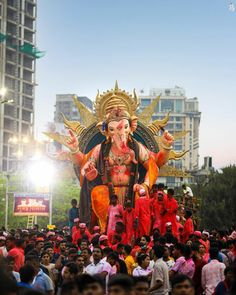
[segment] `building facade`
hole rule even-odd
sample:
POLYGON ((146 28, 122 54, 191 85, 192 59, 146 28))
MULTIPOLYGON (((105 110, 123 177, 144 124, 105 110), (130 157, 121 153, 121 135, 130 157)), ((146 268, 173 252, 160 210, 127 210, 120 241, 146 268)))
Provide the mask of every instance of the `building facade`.
POLYGON ((34 127, 35 84, 35 52, 34 52, 36 36, 36 8, 37 10, 36 0, 0 0, 0 31, 1 35, 0 44, 0 88, 5 87, 7 91, 6 97, 13 100, 13 103, 2 103, 0 106, 0 171, 6 171, 16 165, 15 153, 19 148, 19 144, 23 154, 24 150, 24 143, 26 143, 26 138, 32 138, 34 127), (14 137, 14 141, 10 140, 14 137))
MULTIPOLYGON (((63 118, 61 114, 62 113, 65 115, 68 120, 75 121, 80 121, 81 123, 81 117, 78 111, 76 106, 75 106, 73 98, 74 94, 57 94, 56 96, 56 100, 54 116, 54 122, 57 123, 63 123, 63 118)), ((92 110, 93 108, 93 104, 91 100, 87 97, 83 96, 77 96, 77 99, 85 105, 88 109, 92 110)))
POLYGON ((174 144, 174 151, 180 152, 186 150, 190 151, 181 159, 177 161, 170 162, 169 164, 174 166, 179 169, 190 172, 198 170, 199 162, 199 129, 201 113, 199 112, 198 99, 196 98, 187 98, 184 89, 176 86, 175 88, 154 88, 150 89, 149 95, 140 94, 140 98, 141 102, 140 108, 142 109, 149 105, 153 99, 160 95, 160 100, 156 108, 156 110, 151 120, 163 119, 170 110, 170 118, 168 123, 165 129, 173 134, 177 132, 185 131, 189 131, 185 136, 176 140, 174 144))

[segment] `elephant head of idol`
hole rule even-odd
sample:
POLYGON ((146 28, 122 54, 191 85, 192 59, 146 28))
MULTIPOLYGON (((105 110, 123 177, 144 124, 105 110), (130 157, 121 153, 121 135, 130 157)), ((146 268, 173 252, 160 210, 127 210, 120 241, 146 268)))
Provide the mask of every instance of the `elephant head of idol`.
POLYGON ((122 152, 126 152, 128 148, 127 143, 128 145, 129 136, 136 130, 137 126, 137 117, 135 116, 130 116, 128 112, 119 107, 115 107, 117 108, 114 108, 108 113, 104 122, 98 126, 106 136, 108 140, 110 140, 112 144, 116 147, 116 149, 122 152))

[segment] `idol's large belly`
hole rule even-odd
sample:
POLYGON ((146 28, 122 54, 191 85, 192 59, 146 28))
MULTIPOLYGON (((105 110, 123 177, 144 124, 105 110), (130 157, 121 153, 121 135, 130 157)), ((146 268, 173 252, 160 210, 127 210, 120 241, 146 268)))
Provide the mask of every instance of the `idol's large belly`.
POLYGON ((129 185, 130 177, 130 171, 129 167, 125 166, 120 166, 116 165, 118 166, 113 166, 111 169, 111 180, 114 186, 127 186, 129 185))

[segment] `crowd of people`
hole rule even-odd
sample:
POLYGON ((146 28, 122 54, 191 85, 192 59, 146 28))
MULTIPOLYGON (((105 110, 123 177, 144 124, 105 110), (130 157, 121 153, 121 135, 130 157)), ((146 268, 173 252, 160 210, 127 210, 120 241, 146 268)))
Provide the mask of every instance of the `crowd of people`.
POLYGON ((185 200, 192 197, 191 190, 184 189, 184 201, 179 205, 175 198, 173 189, 165 189, 163 185, 154 185, 149 196, 143 191, 133 207, 131 201, 126 201, 124 206, 118 204, 118 199, 116 195, 111 196, 108 212, 107 230, 103 233, 98 225, 94 225, 91 230, 80 218, 76 199, 71 200, 72 207, 69 211, 69 226, 59 229, 40 229, 36 226, 32 229, 12 229, 8 232, 3 228, 0 232, 0 294, 5 295, 29 294, 70 295, 87 295, 118 294, 143 295, 147 294, 158 295, 236 295, 236 232, 234 226, 228 230, 210 230, 194 228, 192 217, 192 212, 184 207, 185 200))

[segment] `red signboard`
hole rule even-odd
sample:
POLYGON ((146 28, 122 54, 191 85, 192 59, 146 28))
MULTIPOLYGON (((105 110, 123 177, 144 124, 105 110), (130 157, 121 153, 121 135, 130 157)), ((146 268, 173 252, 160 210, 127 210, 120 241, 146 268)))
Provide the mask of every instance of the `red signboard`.
POLYGON ((14 196, 14 203, 13 214, 16 216, 27 216, 31 215, 44 216, 48 216, 49 214, 49 206, 50 194, 29 193, 15 193, 14 196))

